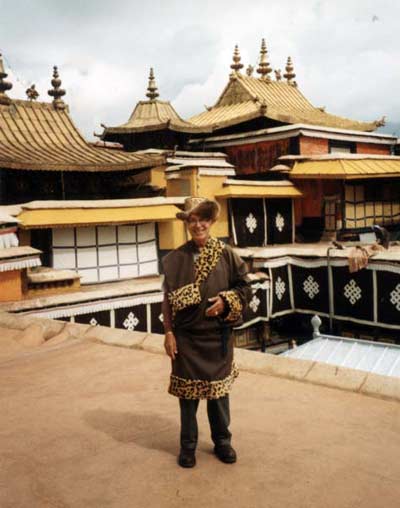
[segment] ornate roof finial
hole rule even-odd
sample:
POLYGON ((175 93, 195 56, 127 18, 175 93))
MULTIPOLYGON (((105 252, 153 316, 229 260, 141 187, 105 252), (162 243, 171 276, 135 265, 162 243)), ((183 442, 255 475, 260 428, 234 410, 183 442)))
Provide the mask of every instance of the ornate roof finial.
POLYGON ((241 62, 241 58, 239 50, 238 45, 235 45, 233 57, 233 62, 230 66, 230 67, 233 71, 237 73, 243 68, 243 64, 241 62))
POLYGON ((159 95, 157 87, 155 80, 153 68, 150 68, 149 81, 146 95, 149 99, 151 101, 155 100, 159 95))
POLYGON ((39 97, 39 93, 37 91, 35 87, 35 84, 32 84, 25 92, 27 96, 30 101, 35 101, 39 97))
POLYGON ((261 76, 260 80, 261 79, 265 80, 270 81, 270 77, 268 75, 272 70, 268 61, 267 55, 268 55, 265 39, 263 37, 261 44, 259 63, 259 65, 257 69, 257 74, 258 72, 261 76))
POLYGON ((247 76, 251 77, 253 75, 254 69, 254 65, 253 67, 250 63, 246 69, 246 72, 247 76))
POLYGON ((381 119, 379 119, 375 121, 374 122, 374 123, 376 126, 378 128, 386 125, 386 116, 382 116, 381 119))
POLYGON ((277 69, 275 70, 274 70, 276 81, 280 81, 282 80, 282 76, 281 69, 277 69))
POLYGON ((5 81, 5 79, 8 75, 5 71, 2 58, 2 56, 0 53, 0 104, 4 105, 8 105, 13 101, 4 93, 12 88, 12 83, 5 81))
MULTIPOLYGON (((294 70, 293 64, 290 55, 287 60, 287 63, 285 69, 286 69, 286 73, 284 74, 284 78, 286 78, 288 83, 288 84, 293 85, 293 80, 296 76, 297 75, 293 72, 294 70)), ((297 86, 297 83, 296 85, 293 86, 297 86)))
POLYGON ((56 109, 65 109, 66 105, 61 98, 66 94, 65 90, 60 88, 62 83, 61 79, 59 77, 58 70, 57 66, 53 66, 53 78, 51 82, 53 89, 48 90, 48 94, 53 98, 53 104, 56 109))

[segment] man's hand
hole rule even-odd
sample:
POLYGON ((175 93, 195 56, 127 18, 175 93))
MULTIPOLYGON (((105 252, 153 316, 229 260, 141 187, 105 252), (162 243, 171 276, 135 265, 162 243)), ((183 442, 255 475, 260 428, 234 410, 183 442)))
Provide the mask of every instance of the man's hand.
POLYGON ((164 347, 167 355, 173 360, 175 360, 175 358, 178 353, 176 342, 175 334, 171 331, 169 331, 165 333, 164 347))
POLYGON ((206 316, 209 317, 216 317, 224 313, 225 305, 224 301, 221 296, 217 296, 208 299, 208 302, 212 303, 212 305, 206 309, 206 316))

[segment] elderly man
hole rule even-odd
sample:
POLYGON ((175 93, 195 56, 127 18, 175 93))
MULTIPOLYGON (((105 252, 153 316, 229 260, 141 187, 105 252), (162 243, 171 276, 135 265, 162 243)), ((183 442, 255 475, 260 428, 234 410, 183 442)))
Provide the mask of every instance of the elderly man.
POLYGON ((185 221, 191 237, 189 241, 163 258, 163 265, 165 277, 165 295, 163 305, 166 353, 171 357, 172 363, 169 392, 179 398, 181 415, 180 453, 177 461, 181 467, 193 467, 196 462, 195 453, 198 435, 196 413, 200 399, 207 399, 207 410, 216 457, 226 463, 234 463, 238 459, 231 445, 229 395, 232 384, 238 373, 233 361, 233 338, 231 332, 232 326, 240 323, 243 310, 251 292, 246 277, 246 264, 227 245, 210 235, 210 229, 219 216, 219 205, 214 201, 201 198, 188 198, 185 203, 185 211, 177 214, 178 218, 185 221))

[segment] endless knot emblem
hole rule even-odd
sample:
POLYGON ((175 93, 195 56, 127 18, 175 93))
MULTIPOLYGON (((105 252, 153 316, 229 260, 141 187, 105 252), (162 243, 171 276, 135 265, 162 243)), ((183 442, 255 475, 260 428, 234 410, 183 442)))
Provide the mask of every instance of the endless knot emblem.
POLYGON ((314 298, 319 292, 319 285, 315 280, 312 275, 309 275, 305 281, 304 279, 303 285, 303 289, 310 299, 314 299, 314 298))
POLYGON ((344 295, 350 302, 353 306, 362 296, 362 292, 360 288, 352 278, 349 283, 344 287, 344 295))
POLYGON ((256 313, 260 304, 260 299, 255 295, 254 295, 251 300, 249 304, 249 306, 252 310, 255 314, 256 313))
POLYGON ((251 213, 247 216, 246 221, 246 226, 250 232, 252 234, 257 227, 257 220, 253 214, 251 213))
POLYGON ((275 284, 275 292, 277 297, 279 301, 282 299, 284 294, 286 290, 286 286, 284 281, 279 277, 278 277, 275 284))
POLYGON ((139 323, 139 320, 135 315, 133 312, 130 312, 125 320, 124 319, 123 326, 128 330, 132 332, 139 323))
POLYGON ((89 323, 90 323, 91 326, 95 326, 99 324, 98 323, 97 321, 93 316, 92 318, 89 323))
POLYGON ((397 284, 395 288, 390 294, 390 301, 395 307, 399 312, 400 310, 400 284, 397 284))
POLYGON ((276 227, 280 233, 284 228, 285 224, 284 217, 278 212, 275 219, 275 223, 276 227))
POLYGON ((158 316, 159 321, 162 323, 164 322, 164 318, 163 313, 159 313, 161 314, 158 316))

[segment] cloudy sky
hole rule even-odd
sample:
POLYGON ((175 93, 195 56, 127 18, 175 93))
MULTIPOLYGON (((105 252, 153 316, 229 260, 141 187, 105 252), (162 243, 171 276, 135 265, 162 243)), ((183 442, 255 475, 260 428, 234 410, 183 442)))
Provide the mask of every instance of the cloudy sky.
POLYGON ((266 38, 272 68, 283 69, 288 55, 292 57, 300 90, 317 106, 326 106, 327 111, 359 120, 374 120, 385 114, 389 123, 386 131, 400 136, 400 38, 399 34, 400 2, 395 0, 115 0, 0 0, 0 51, 4 56, 6 69, 14 86, 10 96, 24 99, 27 86, 34 82, 42 100, 50 100, 47 94, 53 65, 58 65, 73 119, 87 137, 92 138, 93 131, 101 132, 100 124, 117 125, 126 121, 137 101, 145 98, 149 68, 154 67, 161 100, 171 100, 180 115, 187 118, 204 110, 204 105, 213 105, 227 81, 234 45, 238 43, 244 64, 256 64, 262 36, 266 38))

